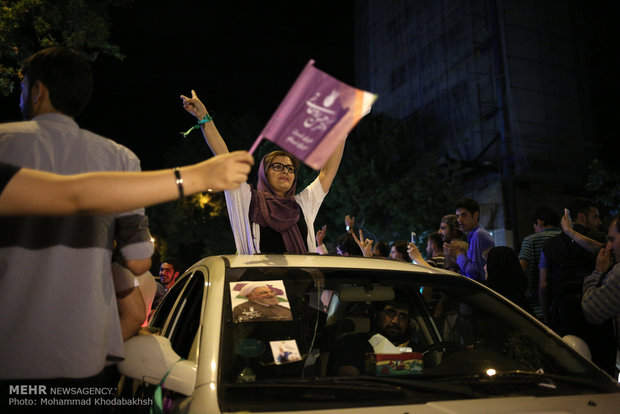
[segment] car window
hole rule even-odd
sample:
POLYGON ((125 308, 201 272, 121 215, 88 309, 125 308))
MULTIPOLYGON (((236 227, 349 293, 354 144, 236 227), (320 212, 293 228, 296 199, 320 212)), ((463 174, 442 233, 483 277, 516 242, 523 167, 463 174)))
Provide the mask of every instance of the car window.
POLYGON ((199 327, 203 298, 206 270, 200 269, 182 276, 166 295, 153 317, 150 326, 161 330, 161 334, 169 338, 173 349, 180 357, 187 359, 193 342, 199 327))
POLYGON ((184 289, 186 284, 191 278, 184 274, 183 276, 178 278, 176 282, 164 297, 160 305, 151 318, 150 326, 153 328, 163 329, 165 323, 174 304, 181 293, 184 289))
POLYGON ((406 384, 441 384, 456 381, 469 397, 477 395, 481 398, 503 395, 554 395, 601 392, 595 382, 610 384, 607 377, 578 355, 531 317, 501 297, 480 285, 464 278, 445 275, 367 270, 258 268, 227 271, 223 305, 220 353, 220 399, 224 411, 252 410, 272 398, 278 400, 278 410, 333 408, 324 401, 339 401, 340 406, 414 403, 463 398, 463 393, 446 394, 446 388, 438 386, 438 391, 408 392, 406 384), (272 290, 281 292, 278 304, 290 309, 290 316, 262 317, 277 314, 251 302, 245 286, 259 286, 266 283, 272 290), (383 318, 389 318, 382 333, 398 338, 391 346, 410 351, 408 360, 388 359, 383 362, 368 341, 382 323, 383 318), (514 373, 527 373, 533 378, 512 380, 514 373), (539 378, 542 374, 554 377, 553 384, 539 378), (588 378, 588 384, 574 382, 573 378, 588 378), (400 381, 398 390, 387 386, 396 380, 400 381), (238 305, 243 308, 243 318, 234 310, 238 305), (558 378, 568 379, 559 384, 558 378))
POLYGON ((181 357, 187 359, 193 342, 199 327, 203 302, 203 297, 205 282, 205 274, 201 271, 197 270, 193 274, 180 298, 177 302, 172 317, 164 334, 169 337, 173 350, 181 357))

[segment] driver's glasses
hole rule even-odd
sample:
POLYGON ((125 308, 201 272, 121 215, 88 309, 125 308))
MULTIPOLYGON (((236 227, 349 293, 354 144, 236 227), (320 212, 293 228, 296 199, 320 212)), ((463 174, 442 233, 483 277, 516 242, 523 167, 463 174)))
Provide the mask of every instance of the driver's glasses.
POLYGON ((388 318, 392 319, 398 315, 399 320, 404 321, 408 320, 409 318, 409 314, 405 312, 398 312, 396 309, 392 308, 388 308, 384 310, 383 311, 388 318))
POLYGON ((274 171, 279 172, 286 170, 288 173, 293 174, 295 173, 295 167, 292 165, 285 165, 281 163, 275 162, 271 164, 270 164, 269 168, 272 168, 274 171))

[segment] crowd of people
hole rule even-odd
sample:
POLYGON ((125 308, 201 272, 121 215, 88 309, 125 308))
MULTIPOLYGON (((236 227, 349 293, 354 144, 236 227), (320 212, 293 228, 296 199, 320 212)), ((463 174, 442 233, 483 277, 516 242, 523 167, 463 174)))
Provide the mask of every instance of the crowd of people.
MULTIPOLYGON (((620 340, 615 332, 620 332, 620 264, 616 263, 620 249, 618 216, 612 217, 607 233, 599 232, 602 222, 595 202, 584 198, 577 198, 571 202, 563 214, 548 206, 541 206, 532 214, 531 221, 534 232, 523 239, 518 250, 508 246, 496 246, 492 235, 480 226, 480 206, 474 199, 464 198, 455 202, 455 214, 447 214, 442 218, 438 229, 429 231, 424 256, 414 242, 394 241, 380 253, 372 247, 387 243, 365 238, 362 229, 356 236, 350 215, 345 218, 347 232, 338 238, 337 254, 346 256, 385 257, 453 271, 480 282, 507 298, 562 336, 574 335, 584 339, 590 349, 594 363, 611 375, 618 376, 616 363, 620 340)), ((324 243, 325 225, 321 230, 321 243, 324 243)), ((326 255, 327 247, 322 247, 319 251, 326 255)))
MULTIPOLYGON (((111 140, 80 128, 74 119, 88 103, 92 89, 92 76, 87 61, 67 48, 47 48, 24 61, 20 106, 25 121, 0 125, 0 214, 4 229, 0 236, 0 296, 5 308, 0 323, 2 333, 0 359, 2 385, 33 384, 96 386, 109 384, 111 367, 123 356, 123 341, 137 332, 183 270, 173 259, 163 259, 159 274, 162 284, 155 286, 132 278, 149 273, 153 249, 143 207, 202 191, 223 191, 238 254, 272 253, 329 254, 326 225, 315 232, 315 218, 338 172, 346 140, 333 152, 314 180, 297 194, 299 159, 284 151, 273 151, 259 160, 257 185, 246 183, 254 158, 245 151, 231 153, 198 95, 181 96, 183 108, 195 117, 214 158, 194 165, 167 170, 140 172, 139 159, 129 150, 111 140)), ((492 235, 480 225, 480 206, 474 199, 464 198, 455 201, 454 210, 441 218, 438 228, 430 230, 424 256, 413 241, 379 241, 364 237, 363 229, 356 229, 354 216, 345 216, 346 232, 337 238, 336 252, 344 256, 377 256, 451 270, 484 284, 505 296, 562 335, 577 334, 590 344, 596 364, 615 375, 616 343, 614 326, 620 319, 620 265, 615 263, 620 254, 620 224, 615 216, 606 235, 597 231, 601 223, 595 203, 577 199, 562 218, 554 209, 541 208, 531 217, 535 233, 524 239, 518 252, 507 246, 496 246, 492 235)))

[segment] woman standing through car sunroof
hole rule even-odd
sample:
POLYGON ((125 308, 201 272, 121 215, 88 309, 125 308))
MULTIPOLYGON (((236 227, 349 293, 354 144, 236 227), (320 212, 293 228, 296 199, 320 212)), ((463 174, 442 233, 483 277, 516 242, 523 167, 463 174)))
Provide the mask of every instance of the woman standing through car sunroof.
MULTIPOLYGON (((227 207, 238 254, 271 253, 301 253, 316 252, 316 242, 313 224, 319 209, 334 179, 341 161, 344 149, 344 140, 336 149, 321 169, 317 178, 300 193, 295 194, 297 179, 300 163, 294 156, 284 151, 274 151, 264 156, 259 165, 257 185, 255 189, 246 183, 236 190, 225 192, 227 207)), ((198 98, 193 89, 191 98, 181 95, 184 109, 201 121, 201 128, 206 141, 214 155, 229 153, 228 147, 215 126, 202 102, 198 98)))

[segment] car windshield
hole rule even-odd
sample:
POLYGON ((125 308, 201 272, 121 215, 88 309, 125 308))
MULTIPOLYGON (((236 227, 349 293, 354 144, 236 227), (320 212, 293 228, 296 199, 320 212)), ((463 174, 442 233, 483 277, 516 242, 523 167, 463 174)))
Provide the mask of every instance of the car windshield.
POLYGON ((545 396, 605 392, 618 392, 614 382, 570 349, 541 325, 506 301, 478 284, 457 276, 409 272, 348 269, 288 268, 227 268, 220 353, 220 372, 219 397, 224 411, 317 409, 419 403, 441 400, 525 395, 545 396))

